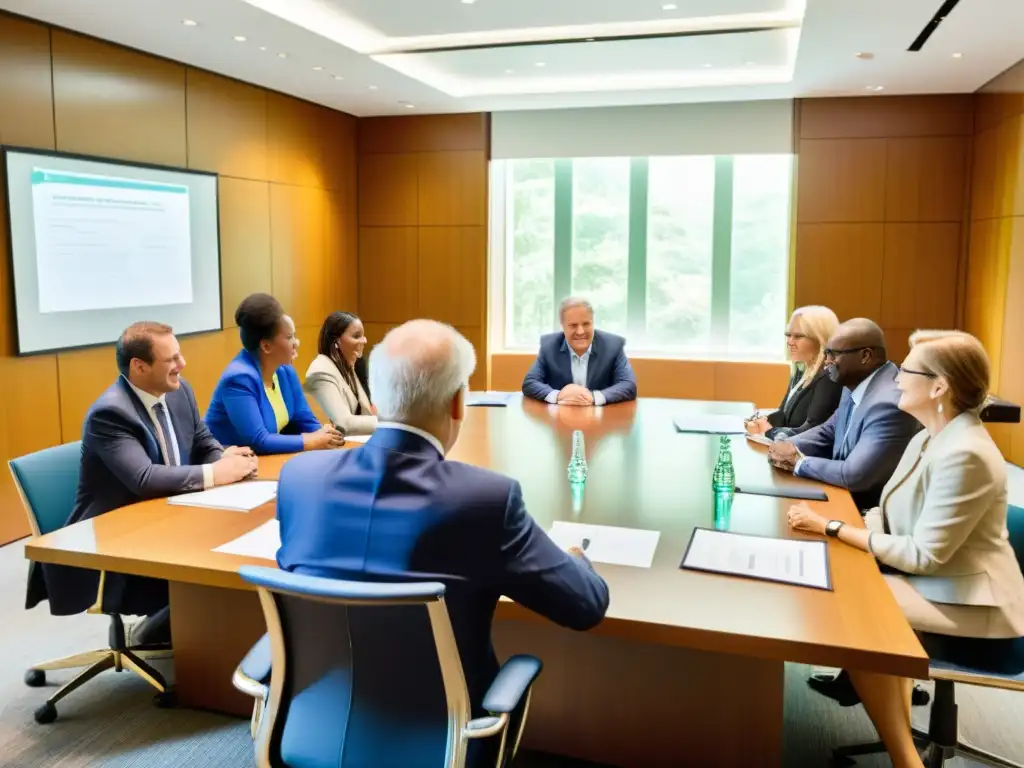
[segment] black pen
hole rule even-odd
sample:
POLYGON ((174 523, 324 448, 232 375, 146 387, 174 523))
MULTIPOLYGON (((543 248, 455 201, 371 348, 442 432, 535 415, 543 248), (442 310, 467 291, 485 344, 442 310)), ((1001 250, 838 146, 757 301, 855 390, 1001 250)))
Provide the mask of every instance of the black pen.
POLYGON ((590 539, 588 538, 583 538, 581 544, 581 549, 585 552, 588 548, 590 544, 590 539))

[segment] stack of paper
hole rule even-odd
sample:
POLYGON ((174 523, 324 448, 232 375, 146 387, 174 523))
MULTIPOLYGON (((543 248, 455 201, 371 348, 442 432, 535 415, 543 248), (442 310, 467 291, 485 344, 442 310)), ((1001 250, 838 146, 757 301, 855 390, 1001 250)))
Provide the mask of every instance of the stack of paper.
POLYGON ((832 590, 827 545, 825 541, 796 540, 757 536, 702 528, 695 528, 681 564, 682 568, 705 571, 811 587, 826 590, 832 590))
POLYGON ((696 413, 679 413, 674 420, 675 426, 681 432, 712 434, 745 434, 744 418, 735 415, 696 413))
POLYGON ((242 512, 247 512, 275 499, 277 490, 277 481, 247 481, 232 485, 222 486, 203 491, 175 496, 168 499, 169 504, 224 509, 242 512))
POLYGON ((274 519, 267 522, 244 535, 212 550, 212 551, 220 553, 260 558, 274 561, 281 544, 279 520, 274 519))
POLYGON ((658 531, 644 530, 556 521, 549 532, 550 537, 560 548, 583 547, 584 539, 589 543, 584 552, 591 561, 609 564, 647 568, 651 567, 660 535, 658 531))
POLYGON ((507 392, 487 391, 481 392, 470 392, 467 397, 466 406, 481 406, 502 407, 507 406, 509 402, 515 393, 507 392))
POLYGON ((369 439, 371 435, 345 435, 345 443, 366 443, 369 439))

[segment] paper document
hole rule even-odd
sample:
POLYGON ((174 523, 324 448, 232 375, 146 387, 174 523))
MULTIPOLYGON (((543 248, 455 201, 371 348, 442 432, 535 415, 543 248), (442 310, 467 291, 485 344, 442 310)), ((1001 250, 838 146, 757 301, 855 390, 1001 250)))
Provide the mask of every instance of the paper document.
POLYGON ((345 438, 346 443, 366 443, 372 435, 346 435, 345 438))
POLYGON ((508 392, 486 391, 481 392, 470 392, 467 397, 466 406, 484 406, 501 407, 507 405, 515 393, 508 392))
POLYGON ((277 490, 277 481, 247 481, 231 485, 216 487, 208 490, 171 497, 167 500, 170 504, 225 509, 243 512, 247 512, 275 499, 277 490))
POLYGON ((745 434, 744 418, 736 415, 697 413, 680 413, 675 416, 674 423, 678 430, 682 432, 712 434, 745 434))
POLYGON ((281 545, 279 520, 274 519, 269 521, 238 538, 216 548, 211 551, 220 553, 260 558, 275 561, 277 552, 281 545))
POLYGON ((608 564, 647 568, 651 567, 660 535, 658 531, 644 530, 556 521, 548 533, 551 539, 564 550, 574 546, 582 548, 583 539, 590 540, 585 552, 589 560, 608 564))
POLYGON ((786 583, 828 590, 832 590, 827 545, 824 541, 792 540, 748 535, 702 528, 695 528, 681 566, 685 568, 786 583))
POLYGON ((773 439, 766 437, 762 435, 745 434, 746 439, 752 442, 763 445, 770 446, 774 443, 773 439))

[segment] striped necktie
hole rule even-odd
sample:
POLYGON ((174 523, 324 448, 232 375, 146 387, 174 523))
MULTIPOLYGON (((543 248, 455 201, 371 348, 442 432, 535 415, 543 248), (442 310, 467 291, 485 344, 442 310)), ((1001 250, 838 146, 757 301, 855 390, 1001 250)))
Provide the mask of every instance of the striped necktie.
POLYGON ((180 465, 176 442, 173 438, 166 409, 162 402, 157 402, 153 407, 153 411, 155 415, 162 434, 163 446, 165 453, 165 461, 168 466, 176 466, 180 465))

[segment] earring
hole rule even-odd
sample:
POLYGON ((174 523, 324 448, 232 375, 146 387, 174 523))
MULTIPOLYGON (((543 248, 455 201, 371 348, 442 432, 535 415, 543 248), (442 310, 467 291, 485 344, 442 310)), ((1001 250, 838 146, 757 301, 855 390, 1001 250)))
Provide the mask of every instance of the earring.
POLYGON ((937 412, 940 414, 944 413, 943 412, 943 407, 942 403, 939 403, 938 405, 937 412))

